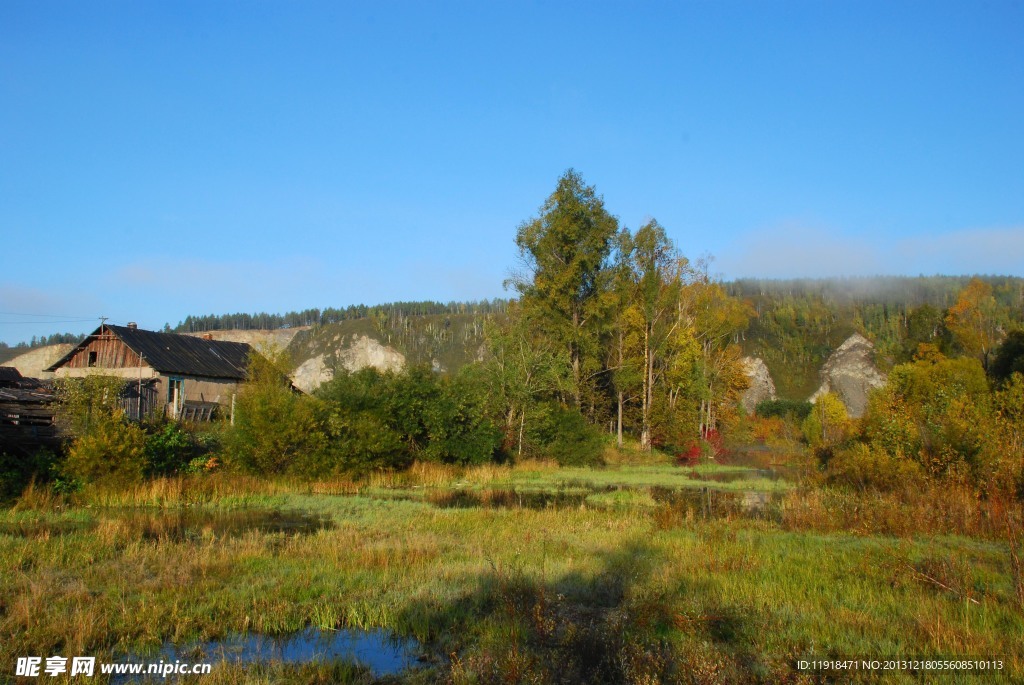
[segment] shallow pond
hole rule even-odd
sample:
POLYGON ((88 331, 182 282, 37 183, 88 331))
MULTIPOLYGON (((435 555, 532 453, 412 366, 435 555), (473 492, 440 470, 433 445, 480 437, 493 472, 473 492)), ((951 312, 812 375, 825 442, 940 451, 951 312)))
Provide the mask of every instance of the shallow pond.
POLYGON ((94 529, 96 525, 95 521, 67 520, 50 521, 28 520, 8 522, 0 523, 0 534, 23 538, 48 538, 52 536, 62 536, 94 529))
MULTIPOLYGON (((117 661, 151 664, 162 663, 217 663, 246 664, 278 662, 288 664, 303 664, 317 662, 350 661, 368 668, 376 678, 398 673, 417 664, 421 647, 415 640, 399 638, 387 631, 377 629, 371 630, 346 629, 325 631, 313 628, 309 628, 297 634, 279 637, 249 634, 232 636, 223 640, 191 644, 180 647, 166 642, 157 654, 145 656, 134 655, 122 658, 117 661)), ((122 676, 112 680, 113 683, 133 683, 146 681, 143 676, 122 676)))
POLYGON ((772 469, 744 469, 740 470, 735 470, 711 472, 699 472, 695 470, 688 474, 691 479, 700 481, 726 483, 747 480, 765 479, 770 480, 778 480, 783 477, 781 473, 772 469))
POLYGON ((442 508, 517 508, 536 509, 578 507, 584 503, 590 492, 566 491, 521 491, 513 489, 487 489, 479 491, 465 490, 454 490, 429 493, 427 500, 435 506, 442 508))
POLYGON ((426 501, 440 508, 521 508, 526 509, 577 508, 581 506, 589 506, 588 497, 601 493, 633 491, 649 493, 654 503, 684 509, 692 510, 693 515, 702 518, 740 517, 749 518, 769 518, 778 514, 776 505, 781 499, 781 494, 758 491, 729 491, 708 487, 665 487, 661 486, 643 487, 607 486, 591 488, 585 491, 527 491, 487 489, 481 490, 441 490, 427 494, 426 501))
POLYGON ((782 494, 757 491, 724 491, 709 487, 701 488, 679 488, 653 487, 649 491, 656 502, 680 509, 688 509, 701 518, 739 517, 764 519, 777 517, 778 507, 773 505, 778 503, 782 498, 782 494))
POLYGON ((288 535, 305 535, 334 527, 333 521, 328 517, 295 510, 272 510, 250 509, 217 511, 185 509, 161 512, 135 511, 116 518, 130 530, 135 531, 144 539, 178 541, 207 538, 238 537, 252 531, 267 533, 282 533, 288 535))
POLYGON ((250 531, 291 535, 303 535, 334 527, 333 521, 328 517, 295 510, 242 509, 234 510, 179 509, 169 510, 126 509, 97 510, 97 518, 93 520, 63 520, 51 521, 31 520, 0 523, 0 533, 25 538, 43 538, 104 529, 126 539, 163 540, 174 542, 212 538, 238 537, 250 531))

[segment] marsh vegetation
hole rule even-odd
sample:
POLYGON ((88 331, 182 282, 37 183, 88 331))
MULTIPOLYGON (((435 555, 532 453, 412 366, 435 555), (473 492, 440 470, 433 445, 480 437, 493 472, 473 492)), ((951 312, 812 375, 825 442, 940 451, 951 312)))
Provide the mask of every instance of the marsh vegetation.
POLYGON ((808 680, 795 669, 795 658, 837 655, 1000 655, 1010 672, 1024 668, 1024 620, 1012 555, 1000 518, 1020 513, 996 510, 993 503, 934 493, 864 495, 777 479, 741 467, 686 469, 667 462, 569 469, 547 462, 465 468, 420 464, 404 472, 318 481, 260 480, 221 474, 156 480, 134 487, 62 497, 31 491, 0 517, 3 662, 24 654, 164 655, 198 645, 217 665, 202 683, 269 682, 775 682, 808 680), (360 631, 401 641, 401 669, 382 668, 365 655, 326 648, 301 653, 239 648, 240 635, 277 645, 314 638, 313 632, 344 642, 360 631), (215 658, 219 641, 247 654, 247 658, 215 658), (751 492, 765 496, 766 507, 742 506, 751 492), (746 480, 715 481, 725 473, 749 476, 746 480))

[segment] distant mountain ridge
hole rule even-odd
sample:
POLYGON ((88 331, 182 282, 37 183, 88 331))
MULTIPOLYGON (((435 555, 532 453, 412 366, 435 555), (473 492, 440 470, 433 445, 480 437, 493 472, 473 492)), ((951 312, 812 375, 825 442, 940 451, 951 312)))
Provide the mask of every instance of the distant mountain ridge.
MULTIPOLYGON (((863 335, 875 348, 875 362, 883 374, 894 364, 908 360, 918 342, 927 341, 946 346, 953 344, 943 325, 944 311, 953 304, 971 276, 921 276, 903 277, 770 280, 740 279, 722 284, 730 294, 748 302, 756 315, 736 341, 746 356, 762 359, 780 397, 801 400, 811 397, 821 383, 820 373, 830 355, 854 334, 863 335)), ((288 349, 296 369, 302 368, 312 387, 338 370, 368 365, 394 369, 400 357, 403 365, 422 364, 443 372, 453 372, 484 355, 486 326, 505 319, 509 300, 484 300, 476 302, 399 302, 372 306, 356 305, 341 309, 312 309, 282 314, 237 314, 190 316, 171 330, 193 334, 210 333, 219 339, 272 344, 288 349)), ((998 304, 1009 312, 1008 326, 1024 328, 1024 278, 1005 276, 983 276, 998 304)), ((0 363, 43 347, 0 347, 0 363)))

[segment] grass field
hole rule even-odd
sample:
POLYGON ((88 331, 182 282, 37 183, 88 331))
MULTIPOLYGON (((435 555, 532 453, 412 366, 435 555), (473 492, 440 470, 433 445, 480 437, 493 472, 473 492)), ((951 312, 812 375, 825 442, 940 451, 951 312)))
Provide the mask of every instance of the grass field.
MULTIPOLYGON (((920 529, 859 515, 856 506, 776 479, 754 478, 718 482, 701 479, 737 469, 677 467, 669 464, 629 465, 593 470, 529 464, 462 470, 423 466, 358 482, 291 483, 227 477, 154 482, 127 492, 90 495, 71 505, 36 492, 0 515, 0 679, 12 678, 18 656, 154 654, 167 641, 182 645, 240 634, 288 635, 307 629, 382 628, 418 641, 421 660, 415 668, 377 678, 380 682, 523 683, 597 682, 620 683, 819 682, 795 667, 796 659, 1000 657, 1003 680, 1019 681, 1024 670, 1024 618, 1009 545, 995 530, 958 536, 956 514, 938 515, 920 529), (749 491, 766 493, 767 508, 748 508, 740 496, 749 491), (808 507, 835 513, 819 527, 809 522, 808 507)), ((220 664, 194 683, 374 682, 375 675, 351 662, 220 664)), ((991 682, 989 676, 944 676, 940 682, 991 682)), ((877 681, 878 674, 853 672, 835 679, 877 681)), ((908 673, 891 673, 885 682, 919 682, 908 673)), ((61 682, 45 676, 23 682, 61 682)))

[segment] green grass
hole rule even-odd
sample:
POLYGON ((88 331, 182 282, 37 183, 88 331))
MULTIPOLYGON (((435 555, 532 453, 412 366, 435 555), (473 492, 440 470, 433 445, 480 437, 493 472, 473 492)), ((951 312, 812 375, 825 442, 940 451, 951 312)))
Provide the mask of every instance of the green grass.
POLYGON ((694 467, 680 467, 670 464, 658 464, 639 466, 613 466, 600 469, 584 468, 564 468, 556 470, 513 470, 507 478, 493 481, 491 485, 502 485, 510 487, 528 487, 540 489, 552 489, 578 487, 595 488, 614 486, 637 488, 656 486, 674 488, 692 488, 709 487, 717 490, 779 492, 790 489, 794 485, 787 481, 770 479, 753 476, 739 481, 719 482, 699 478, 723 474, 740 474, 753 471, 747 467, 712 464, 704 464, 694 467))
MULTIPOLYGON (((707 521, 653 500, 648 485, 690 487, 686 469, 658 466, 560 470, 539 464, 528 468, 449 472, 449 481, 428 471, 368 487, 355 495, 324 495, 308 484, 269 485, 247 497, 226 487, 194 507, 218 509, 225 504, 295 509, 329 517, 335 527, 307 535, 249 532, 228 537, 209 532, 192 540, 146 539, 129 520, 133 506, 2 511, 0 525, 76 523, 61 534, 0 532, 0 679, 12 675, 15 656, 60 654, 101 655, 157 649, 164 641, 210 640, 240 631, 287 635, 307 627, 382 627, 420 640, 431 659, 420 671, 394 679, 410 682, 801 682, 792 660, 809 656, 1001 656, 1019 673, 1024 666, 1024 614, 1015 602, 1008 550, 1004 541, 947 535, 890 537, 850 531, 789 530, 785 524, 739 518, 707 521), (612 485, 620 488, 589 493, 585 506, 538 509, 432 506, 424 493, 463 488, 588 489, 612 485)), ((273 664, 245 669, 221 666, 201 683, 372 681, 367 672, 339 665, 296 667, 273 664)))

